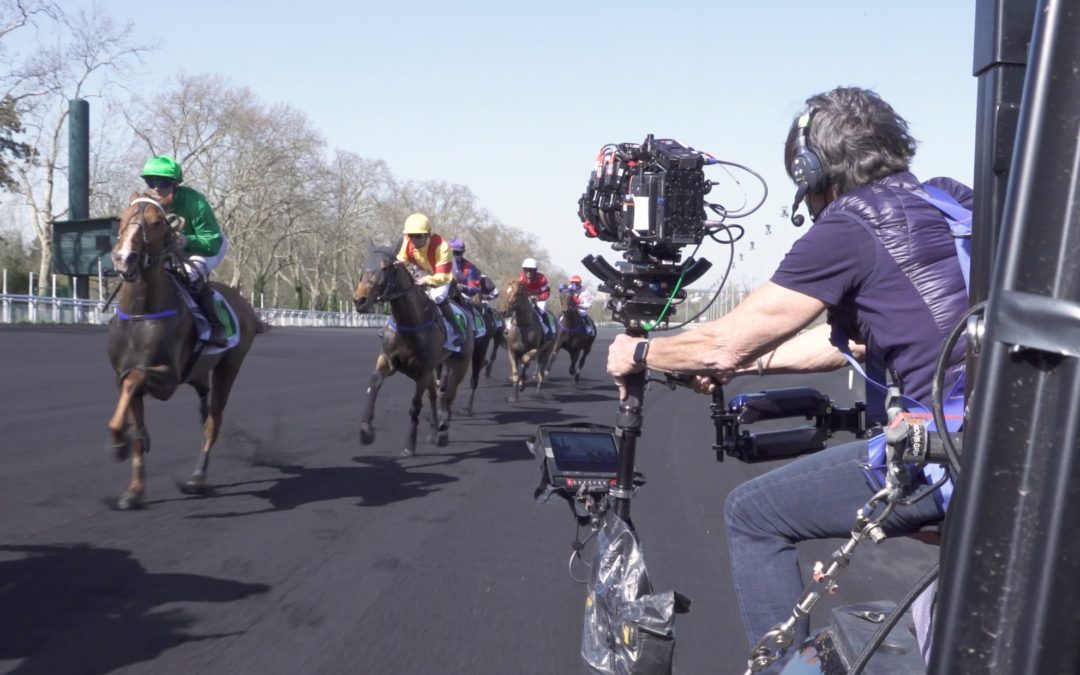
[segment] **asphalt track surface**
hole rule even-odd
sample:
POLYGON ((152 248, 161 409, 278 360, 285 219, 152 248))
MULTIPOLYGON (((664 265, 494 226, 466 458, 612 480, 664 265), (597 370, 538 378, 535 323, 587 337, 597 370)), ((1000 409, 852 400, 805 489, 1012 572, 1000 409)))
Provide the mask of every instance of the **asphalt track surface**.
MULTIPOLYGON (((617 393, 602 369, 611 330, 603 331, 578 386, 567 377, 564 353, 541 400, 529 389, 517 406, 506 403, 508 366, 501 354, 492 381, 481 381, 473 418, 455 417, 448 447, 422 444, 415 458, 400 459, 411 382, 399 375, 385 384, 376 409, 376 443, 360 447, 357 434, 360 406, 379 343, 372 329, 277 329, 257 338, 234 390, 209 473, 215 491, 208 497, 184 497, 175 486, 193 470, 200 440, 196 395, 186 386, 169 402, 149 401, 146 412, 153 445, 148 460, 148 505, 134 513, 109 508, 128 483, 129 464, 116 464, 104 450, 106 424, 117 399, 102 328, 70 326, 0 326, 0 453, 5 487, 0 492, 0 672, 24 675, 75 673, 402 673, 588 673, 579 656, 585 590, 566 573, 575 527, 565 504, 533 502, 538 467, 523 442, 540 422, 614 422, 617 393)), ((644 434, 638 445, 638 466, 650 479, 633 501, 633 514, 656 590, 676 589, 693 598, 692 611, 677 618, 676 673, 741 673, 747 650, 732 590, 722 517, 723 498, 733 486, 772 467, 715 461, 706 397, 653 385, 647 396, 644 434)), ((821 611, 837 604, 900 597, 936 558, 937 549, 909 540, 889 540, 878 546, 865 542, 841 582, 841 592, 818 603, 821 611)), ((729 387, 728 394, 803 383, 805 378, 744 378, 729 387)), ((843 405, 855 399, 845 373, 813 381, 843 405)), ((831 540, 801 547, 804 571, 839 545, 831 540)))

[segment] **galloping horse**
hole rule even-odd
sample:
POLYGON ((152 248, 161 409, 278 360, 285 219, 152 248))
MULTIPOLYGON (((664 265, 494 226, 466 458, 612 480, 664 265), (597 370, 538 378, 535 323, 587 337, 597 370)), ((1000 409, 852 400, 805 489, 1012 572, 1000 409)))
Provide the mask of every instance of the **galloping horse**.
POLYGON ((180 294, 178 284, 164 267, 173 235, 162 205, 149 196, 132 193, 129 206, 120 214, 119 236, 112 252, 114 265, 121 278, 116 315, 110 323, 107 341, 108 356, 116 372, 121 395, 109 424, 109 446, 119 462, 132 454, 132 480, 116 505, 124 510, 141 506, 145 493, 144 455, 150 451, 150 439, 145 426, 143 397, 146 393, 160 400, 168 400, 182 383, 190 384, 199 395, 199 410, 203 423, 203 442, 194 473, 180 488, 187 494, 202 494, 207 490, 206 477, 210 455, 221 428, 223 412, 236 377, 256 334, 269 329, 236 290, 221 284, 212 284, 231 306, 238 320, 239 342, 230 349, 206 355, 197 339, 195 322, 180 294))
POLYGON ((484 306, 476 295, 469 297, 462 294, 458 299, 466 308, 466 315, 470 321, 475 321, 477 317, 484 323, 484 334, 480 336, 473 335, 473 347, 470 374, 470 389, 467 401, 460 412, 468 417, 473 414, 473 405, 480 374, 484 368, 488 345, 494 334, 489 329, 487 320, 484 316, 484 306))
POLYGON ((485 302, 481 306, 487 332, 490 337, 491 352, 486 361, 485 377, 490 380, 493 367, 500 345, 504 350, 508 349, 506 338, 506 323, 501 313, 485 302))
POLYGON ((432 435, 440 447, 447 445, 452 404, 458 388, 472 362, 473 352, 472 326, 468 326, 460 353, 445 350, 446 332, 438 307, 414 281, 406 267, 396 260, 396 252, 390 249, 371 247, 361 279, 354 294, 354 306, 362 314, 379 302, 389 302, 392 320, 384 333, 382 349, 371 377, 360 427, 360 442, 366 446, 376 439, 372 423, 377 395, 385 379, 399 370, 415 381, 415 390, 409 411, 410 425, 402 455, 406 457, 415 454, 419 419, 424 391, 428 393, 432 411, 432 435))
POLYGON ((590 351, 596 336, 587 332, 585 319, 581 316, 570 292, 563 289, 560 293, 560 299, 562 310, 558 320, 558 327, 555 342, 546 370, 549 372, 561 348, 565 349, 570 355, 569 373, 573 378, 575 382, 579 381, 582 367, 590 351))
POLYGON ((541 321, 528 295, 520 281, 514 280, 509 283, 506 294, 506 312, 507 316, 506 340, 511 370, 511 380, 513 387, 513 394, 509 400, 516 403, 519 399, 519 392, 524 387, 528 365, 535 360, 537 364, 537 392, 541 390, 545 375, 544 368, 548 361, 554 344, 554 338, 546 338, 541 321))

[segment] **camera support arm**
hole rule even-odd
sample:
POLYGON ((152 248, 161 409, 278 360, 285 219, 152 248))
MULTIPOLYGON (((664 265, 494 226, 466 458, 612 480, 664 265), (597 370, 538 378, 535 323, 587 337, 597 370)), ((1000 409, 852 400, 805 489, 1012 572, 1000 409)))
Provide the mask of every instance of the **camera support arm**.
MULTIPOLYGON (((627 396, 620 402, 615 425, 619 451, 616 484, 611 491, 616 514, 633 529, 630 513, 630 500, 633 494, 637 439, 640 435, 643 422, 643 409, 647 375, 645 370, 624 376, 623 381, 627 396)), ((628 329, 627 334, 636 337, 646 337, 647 333, 638 330, 628 329)))

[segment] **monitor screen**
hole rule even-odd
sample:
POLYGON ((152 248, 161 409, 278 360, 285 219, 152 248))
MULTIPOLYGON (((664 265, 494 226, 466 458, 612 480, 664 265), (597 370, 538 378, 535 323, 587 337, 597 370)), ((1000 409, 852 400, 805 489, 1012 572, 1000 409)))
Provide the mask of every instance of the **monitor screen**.
POLYGON ((617 449, 611 433, 551 431, 549 435, 554 461, 560 471, 593 474, 617 474, 617 449))

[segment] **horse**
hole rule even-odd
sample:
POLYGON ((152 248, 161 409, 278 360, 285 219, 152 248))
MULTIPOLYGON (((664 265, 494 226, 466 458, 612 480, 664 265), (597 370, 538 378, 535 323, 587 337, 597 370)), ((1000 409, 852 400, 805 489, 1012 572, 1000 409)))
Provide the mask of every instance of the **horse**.
POLYGON ((549 372, 561 349, 565 349, 570 355, 569 373, 576 383, 580 380, 581 370, 596 338, 595 333, 591 334, 587 332, 585 319, 579 312, 578 307, 569 291, 563 289, 560 293, 561 313, 558 319, 558 327, 554 346, 545 371, 549 372))
POLYGON ((481 301, 478 306, 485 323, 485 329, 490 337, 489 343, 492 347, 491 352, 486 358, 485 379, 491 379, 492 369, 500 346, 507 350, 506 335, 506 322, 501 313, 485 301, 481 301))
POLYGON ((506 294, 506 342, 511 371, 511 380, 513 387, 513 394, 508 400, 516 403, 519 399, 519 392, 524 387, 528 365, 535 360, 537 364, 537 393, 541 390, 545 376, 544 367, 549 359, 554 342, 554 338, 546 338, 544 328, 530 298, 519 280, 512 280, 509 285, 506 294))
POLYGON ((416 383, 409 411, 410 425, 402 455, 408 457, 415 454, 418 426, 423 394, 428 393, 432 411, 432 427, 429 443, 434 438, 437 445, 443 447, 448 444, 451 408, 459 386, 472 362, 473 352, 472 326, 467 327, 460 353, 445 350, 446 331, 438 307, 416 283, 404 264, 396 260, 396 252, 388 248, 370 247, 360 281, 352 298, 357 312, 366 313, 378 302, 390 302, 391 320, 383 335, 382 350, 377 359, 370 381, 360 427, 360 443, 367 446, 376 440, 372 420, 378 392, 386 378, 401 370, 416 383))
POLYGON ((238 321, 239 342, 229 349, 207 354, 197 336, 195 320, 183 300, 177 282, 165 267, 175 235, 169 224, 164 207, 152 195, 132 193, 129 205, 120 215, 119 232, 111 257, 121 280, 116 314, 108 326, 107 351, 121 394, 108 425, 109 439, 106 444, 119 462, 131 455, 132 477, 129 486, 116 503, 123 510, 141 507, 145 496, 145 456, 150 450, 150 438, 145 425, 143 397, 148 394, 160 400, 168 400, 182 383, 192 385, 199 397, 199 411, 203 426, 203 441, 194 472, 179 488, 186 494, 205 494, 208 489, 206 479, 210 455, 220 431, 224 411, 235 380, 257 333, 265 332, 270 327, 258 319, 252 306, 234 289, 219 283, 212 284, 231 306, 238 321))
POLYGON ((469 416, 473 415, 473 405, 480 374, 486 364, 485 359, 489 342, 493 339, 494 334, 490 331, 487 319, 484 315, 484 306, 478 295, 468 296, 457 292, 457 300, 466 308, 466 314, 470 321, 475 321, 478 317, 484 325, 484 335, 477 336, 474 329, 472 356, 470 370, 470 389, 467 401, 460 411, 464 415, 469 416))

